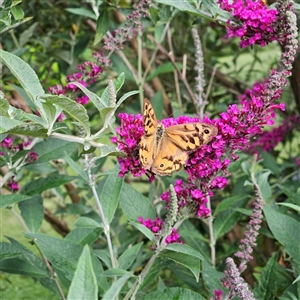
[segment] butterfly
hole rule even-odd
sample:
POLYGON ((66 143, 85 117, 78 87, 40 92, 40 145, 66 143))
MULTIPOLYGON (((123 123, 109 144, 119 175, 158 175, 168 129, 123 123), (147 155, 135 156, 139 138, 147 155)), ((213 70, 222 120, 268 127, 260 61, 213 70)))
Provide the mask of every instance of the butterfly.
POLYGON ((178 171, 185 165, 188 158, 188 152, 194 150, 211 141, 212 138, 217 135, 217 128, 210 124, 195 122, 185 124, 181 124, 165 127, 162 123, 158 123, 154 110, 151 103, 148 99, 144 99, 143 110, 144 136, 143 135, 139 144, 139 153, 140 161, 144 169, 149 170, 154 173, 163 176, 172 174, 173 172, 178 171))

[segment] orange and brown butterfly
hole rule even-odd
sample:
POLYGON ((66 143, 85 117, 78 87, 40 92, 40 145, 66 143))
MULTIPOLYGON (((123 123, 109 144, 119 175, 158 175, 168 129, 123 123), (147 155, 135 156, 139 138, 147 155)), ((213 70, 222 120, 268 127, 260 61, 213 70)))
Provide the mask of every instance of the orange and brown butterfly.
POLYGON ((148 99, 144 99, 143 112, 144 133, 139 144, 139 153, 140 161, 144 169, 149 170, 154 173, 162 176, 169 175, 176 171, 178 171, 185 165, 188 158, 188 153, 195 150, 205 144, 211 141, 212 138, 216 136, 218 132, 216 127, 210 124, 195 122, 185 124, 181 124, 165 127, 162 123, 158 123, 154 110, 151 103, 148 99))

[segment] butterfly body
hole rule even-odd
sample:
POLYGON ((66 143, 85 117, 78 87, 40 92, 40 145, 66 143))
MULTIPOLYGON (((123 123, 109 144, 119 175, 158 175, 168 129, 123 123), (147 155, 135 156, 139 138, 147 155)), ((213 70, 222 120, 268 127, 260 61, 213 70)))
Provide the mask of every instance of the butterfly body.
POLYGON ((141 137, 139 154, 141 163, 144 168, 162 176, 167 175, 171 175, 173 172, 178 171, 184 166, 188 157, 188 152, 196 149, 204 144, 208 143, 217 133, 216 127, 210 124, 195 122, 184 124, 180 124, 167 127, 157 121, 151 102, 145 98, 144 103, 143 118, 144 116, 144 136, 141 137))

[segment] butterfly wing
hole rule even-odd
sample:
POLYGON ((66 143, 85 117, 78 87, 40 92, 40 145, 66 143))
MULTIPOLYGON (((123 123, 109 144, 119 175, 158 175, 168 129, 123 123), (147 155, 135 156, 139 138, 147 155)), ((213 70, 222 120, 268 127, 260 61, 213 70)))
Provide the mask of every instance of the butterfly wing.
POLYGON ((178 171, 184 166, 188 156, 187 152, 183 151, 175 144, 165 135, 164 136, 161 141, 159 150, 153 162, 151 170, 156 174, 163 176, 167 175, 171 175, 173 172, 178 171))
POLYGON ((164 176, 165 175, 171 175, 173 172, 178 171, 184 166, 188 157, 187 151, 192 151, 205 144, 209 142, 213 137, 217 135, 217 128, 214 126, 209 124, 201 123, 193 122, 195 123, 182 124, 171 126, 164 129, 164 134, 162 137, 157 154, 153 162, 152 167, 152 171, 157 174, 164 176))
POLYGON ((139 144, 140 147, 139 152, 140 159, 142 166, 146 169, 150 169, 157 151, 157 138, 156 134, 158 125, 156 116, 153 108, 150 101, 147 99, 144 100, 143 109, 144 134, 139 144))
POLYGON ((210 124, 201 123, 197 122, 192 122, 194 123, 182 124, 176 125, 165 128, 165 134, 171 142, 178 146, 182 151, 192 151, 201 146, 208 143, 213 137, 217 135, 218 132, 216 127, 210 124))

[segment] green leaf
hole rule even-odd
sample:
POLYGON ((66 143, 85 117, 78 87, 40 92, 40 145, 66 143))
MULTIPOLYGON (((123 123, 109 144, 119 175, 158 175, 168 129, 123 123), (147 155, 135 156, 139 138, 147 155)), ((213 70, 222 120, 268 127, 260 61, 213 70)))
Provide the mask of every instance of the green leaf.
POLYGON ((152 231, 140 223, 132 221, 132 222, 129 223, 135 227, 151 241, 155 240, 154 239, 154 235, 152 231))
POLYGON ((182 1, 164 0, 157 0, 154 2, 159 3, 166 5, 172 6, 176 8, 181 11, 186 12, 197 15, 201 16, 202 15, 199 10, 198 10, 194 7, 187 1, 181 0, 182 1))
POLYGON ((77 178, 77 177, 72 176, 68 176, 61 174, 52 174, 44 178, 40 178, 36 180, 33 180, 24 185, 24 186, 21 191, 22 194, 30 195, 40 194, 44 191, 58 186, 63 185, 77 178))
POLYGON ((112 284, 110 288, 107 290, 102 298, 102 300, 110 300, 114 299, 119 296, 119 293, 126 282, 132 275, 128 274, 127 274, 120 278, 112 284))
POLYGON ((283 267, 278 263, 277 264, 278 258, 278 253, 276 253, 272 258, 268 260, 267 265, 263 269, 259 278, 255 285, 254 292, 256 299, 273 299, 277 298, 277 295, 280 295, 290 287, 294 278, 294 276, 287 269, 283 267))
POLYGON ((30 251, 23 246, 22 247, 20 246, 21 244, 16 243, 0 242, 0 260, 6 259, 13 258, 23 255, 32 254, 30 251))
POLYGON ((203 256, 196 250, 188 245, 184 244, 175 243, 171 243, 167 245, 166 250, 174 251, 178 253, 181 253, 195 257, 201 260, 203 260, 203 256))
POLYGON ((83 7, 79 8, 66 8, 65 10, 73 14, 82 16, 90 18, 94 20, 96 20, 96 16, 92 11, 85 8, 81 8, 83 7))
POLYGON ((123 179, 121 178, 116 174, 110 174, 106 179, 102 180, 97 188, 97 190, 104 214, 108 223, 109 223, 113 220, 116 209, 118 205, 122 188, 123 183, 123 179))
POLYGON ((128 184, 124 182, 122 187, 120 199, 120 204, 123 211, 127 218, 131 221, 136 221, 138 217, 143 216, 144 219, 149 219, 147 218, 155 219, 156 215, 155 210, 151 202, 145 197, 128 184))
POLYGON ((189 221, 187 220, 182 223, 182 224, 179 228, 179 232, 183 239, 184 239, 185 243, 189 245, 199 252, 203 256, 205 260, 209 260, 210 256, 208 255, 209 251, 207 240, 199 231, 199 230, 194 227, 196 226, 189 221))
POLYGON ((1 134, 8 131, 13 128, 19 125, 23 124, 24 123, 18 120, 11 119, 8 117, 3 116, 5 115, 1 115, 0 118, 0 132, 1 134))
POLYGON ((214 287, 214 289, 219 290, 223 290, 223 292, 224 294, 226 290, 227 291, 222 285, 221 278, 224 278, 224 273, 218 271, 210 265, 208 261, 203 261, 202 264, 202 271, 201 271, 205 287, 206 287, 209 292, 210 290, 211 295, 209 296, 213 296, 211 287, 214 287))
POLYGON ((105 7, 105 9, 101 10, 100 14, 98 17, 97 21, 96 32, 94 41, 93 45, 95 45, 99 43, 102 39, 109 29, 109 24, 110 24, 108 11, 105 7))
POLYGON ((63 96, 52 95, 46 94, 48 95, 43 95, 42 98, 43 99, 50 103, 55 104, 62 109, 78 122, 79 122, 84 129, 86 133, 86 137, 90 137, 90 127, 89 120, 86 109, 82 105, 67 97, 63 96))
POLYGON ((24 12, 20 6, 13 6, 11 9, 11 13, 12 13, 15 19, 16 20, 20 20, 24 18, 24 12))
POLYGON ((43 269, 39 268, 23 257, 17 257, 19 258, 8 259, 2 260, 0 263, 0 270, 7 273, 18 274, 26 276, 39 277, 44 277, 48 276, 47 271, 43 269))
POLYGON ((90 299, 98 299, 98 289, 96 277, 93 268, 89 249, 86 244, 83 249, 82 253, 79 259, 71 284, 68 294, 67 299, 73 300, 74 299, 83 299, 81 300, 90 299))
POLYGON ((266 217, 269 227, 274 236, 277 240, 280 243, 285 246, 285 251, 300 265, 300 246, 299 242, 300 238, 300 223, 294 219, 286 215, 277 212, 270 207, 265 205, 264 208, 264 213, 266 217))
POLYGON ((93 219, 88 217, 79 217, 74 224, 74 227, 81 228, 101 228, 104 227, 93 219))
POLYGON ((200 267, 200 259, 193 256, 181 253, 179 253, 171 251, 165 251, 161 253, 161 257, 166 258, 175 262, 185 267, 191 271, 195 278, 197 282, 199 281, 200 267))
POLYGON ((11 243, 4 243, 4 242, 0 244, 1 254, 0 270, 4 272, 29 276, 40 277, 48 277, 48 272, 44 264, 41 260, 25 247, 21 244, 12 238, 8 238, 11 243))
POLYGON ((154 300, 162 299, 183 300, 206 300, 201 295, 191 290, 184 288, 174 287, 172 288, 168 288, 161 290, 151 292, 141 298, 141 300, 154 300))
POLYGON ((0 114, 1 118, 3 116, 7 118, 8 119, 9 119, 9 115, 8 111, 10 107, 9 103, 6 99, 1 97, 0 100, 0 114))
POLYGON ((95 228, 74 228, 71 232, 70 231, 64 239, 72 241, 83 246, 87 244, 87 245, 91 245, 96 241, 103 230, 103 229, 99 227, 95 228))
POLYGON ((225 210, 230 209, 231 209, 233 204, 240 200, 243 200, 247 198, 249 196, 247 195, 234 195, 236 196, 229 197, 221 201, 218 205, 213 215, 215 216, 219 213, 225 210))
POLYGON ((31 197, 27 195, 17 194, 9 194, 5 195, 1 195, 0 200, 0 208, 13 205, 15 203, 16 203, 27 200, 31 199, 31 197))
POLYGON ((136 277, 133 273, 122 269, 110 268, 110 269, 103 272, 102 276, 111 277, 118 276, 122 276, 127 275, 131 277, 136 277))
MULTIPOLYGON (((149 81, 161 74, 169 73, 174 71, 175 69, 175 68, 173 64, 174 63, 168 62, 159 66, 149 74, 149 75, 146 79, 146 81, 149 81)), ((181 63, 177 63, 178 68, 181 70, 182 70, 183 65, 181 63)))
POLYGON ((262 195, 264 200, 264 203, 268 203, 267 199, 268 200, 271 197, 272 193, 270 185, 268 181, 268 178, 271 173, 269 170, 265 170, 267 171, 257 174, 256 177, 257 178, 256 180, 261 190, 262 195))
POLYGON ((70 156, 66 155, 64 157, 65 160, 75 172, 79 175, 87 182, 89 181, 87 173, 83 170, 83 168, 74 161, 70 156))
MULTIPOLYGON (((15 126, 8 129, 1 127, 0 128, 0 134, 4 133, 22 135, 30 136, 35 137, 46 138, 48 137, 47 130, 47 129, 40 124, 36 123, 24 123, 18 122, 15 120, 12 121, 16 124, 21 124, 15 126)), ((6 122, 5 126, 8 126, 12 125, 12 122, 7 120, 7 117, 5 121, 2 118, 4 117, 0 117, 0 123, 1 125, 5 124, 1 122, 6 122)))
POLYGON ((261 156, 263 159, 263 164, 265 167, 266 168, 272 171, 273 174, 277 177, 278 177, 280 173, 278 165, 276 162, 275 158, 269 153, 264 151, 260 151, 261 156))
POLYGON ((21 215, 26 224, 28 228, 31 232, 37 232, 39 229, 41 225, 44 218, 44 211, 43 200, 41 196, 40 195, 36 195, 25 201, 20 202, 18 206, 21 212, 21 215))
POLYGON ((248 197, 246 197, 232 203, 231 208, 230 208, 219 213, 216 218, 214 222, 214 233, 215 239, 217 239, 232 229, 239 219, 241 215, 239 212, 235 211, 235 208, 244 208, 246 205, 248 201, 248 197))
POLYGON ((288 207, 298 212, 299 214, 300 212, 300 206, 292 204, 293 203, 277 203, 277 205, 280 205, 288 207))
POLYGON ((77 82, 70 82, 79 88, 85 95, 89 97, 89 101, 90 99, 98 110, 100 113, 102 109, 106 108, 106 103, 96 94, 92 92, 85 87, 81 84, 77 82))
POLYGON ((97 158, 98 159, 109 156, 124 156, 124 152, 118 150, 116 146, 112 146, 104 145, 100 147, 101 153, 97 158))
POLYGON ((143 244, 143 242, 137 244, 132 247, 128 249, 120 256, 118 260, 119 264, 119 268, 122 269, 127 270, 132 264, 136 258, 143 244))
POLYGON ((11 72, 18 80, 24 89, 31 95, 31 98, 34 102, 38 95, 44 94, 44 91, 35 72, 33 70, 28 64, 17 56, 11 53, 1 50, 0 51, 0 60, 9 68, 11 72))
MULTIPOLYGON (((25 236, 32 239, 37 246, 40 250, 47 258, 51 263, 54 269, 59 275, 62 280, 66 280, 67 279, 71 281, 80 255, 82 253, 83 247, 71 241, 59 239, 60 238, 51 237, 43 234, 33 233, 26 233, 25 236)), ((108 287, 107 279, 100 275, 104 272, 102 266, 96 256, 92 255, 92 260, 93 268, 95 272, 97 278, 98 286, 102 291, 106 291, 108 287)))
POLYGON ((56 160, 64 157, 66 153, 69 155, 74 151, 78 148, 77 147, 75 143, 58 139, 52 138, 50 138, 45 141, 42 141, 38 143, 34 146, 34 150, 38 155, 38 159, 32 164, 40 164, 51 161, 52 160, 56 160))

